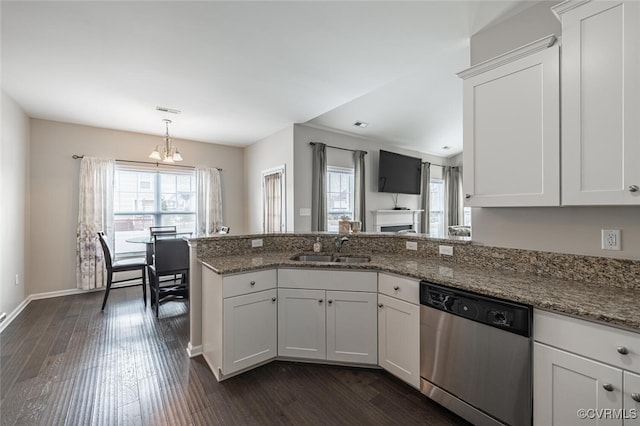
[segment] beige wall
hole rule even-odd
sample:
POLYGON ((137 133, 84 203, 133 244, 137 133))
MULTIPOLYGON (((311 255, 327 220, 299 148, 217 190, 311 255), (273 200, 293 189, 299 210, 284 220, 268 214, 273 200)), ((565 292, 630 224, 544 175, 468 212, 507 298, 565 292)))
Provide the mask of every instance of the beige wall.
POLYGON ((246 187, 245 192, 245 228, 248 233, 263 233, 262 188, 262 172, 285 165, 286 201, 286 231, 294 231, 293 202, 294 174, 293 169, 293 124, 278 132, 244 149, 245 183, 246 187))
POLYGON ((2 91, 1 96, 0 182, 0 188, 2 188, 2 199, 0 211, 0 271, 0 311, 9 314, 27 297, 27 283, 30 278, 28 271, 29 200, 28 196, 29 170, 28 166, 29 144, 29 119, 15 102, 2 91), (15 280, 17 275, 19 281, 17 286, 15 280))
MULTIPOLYGON (((35 119, 31 119, 31 153, 30 157, 32 253, 30 265, 32 272, 28 293, 36 293, 72 289, 76 288, 75 275, 75 242, 78 201, 78 183, 79 161, 71 158, 74 153, 98 157, 144 161, 150 161, 147 157, 151 149, 161 141, 161 136, 134 133, 35 119)), ((236 233, 244 233, 243 215, 239 213, 243 208, 244 187, 243 150, 239 148, 184 140, 174 140, 185 160, 185 165, 216 167, 222 167, 223 205, 224 222, 236 233)))

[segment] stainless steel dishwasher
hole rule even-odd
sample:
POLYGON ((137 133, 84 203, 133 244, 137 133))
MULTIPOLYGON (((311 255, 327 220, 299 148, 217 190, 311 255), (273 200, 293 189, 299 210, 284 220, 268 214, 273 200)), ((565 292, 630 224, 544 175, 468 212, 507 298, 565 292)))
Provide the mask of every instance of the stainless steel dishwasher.
POLYGON ((530 307, 422 281, 420 285, 420 302, 421 392, 475 425, 496 425, 505 424, 517 426, 532 424, 532 349, 531 334, 532 312, 530 307))

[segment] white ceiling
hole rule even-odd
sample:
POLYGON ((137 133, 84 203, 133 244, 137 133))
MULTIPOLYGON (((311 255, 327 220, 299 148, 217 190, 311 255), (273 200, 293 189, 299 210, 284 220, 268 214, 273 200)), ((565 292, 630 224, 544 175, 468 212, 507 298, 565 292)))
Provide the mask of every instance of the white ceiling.
POLYGON ((157 105, 181 110, 170 129, 173 137, 240 146, 249 145, 291 124, 305 122, 360 134, 423 152, 447 156, 462 151, 461 83, 454 74, 469 65, 469 36, 480 29, 532 4, 521 0, 504 1, 322 2, 166 1, 116 2, 1 1, 2 89, 32 117, 159 135, 165 131, 161 119, 168 115, 154 110, 157 105), (358 119, 370 123, 365 130, 351 124, 358 119), (447 151, 440 149, 444 144, 452 148, 447 151))

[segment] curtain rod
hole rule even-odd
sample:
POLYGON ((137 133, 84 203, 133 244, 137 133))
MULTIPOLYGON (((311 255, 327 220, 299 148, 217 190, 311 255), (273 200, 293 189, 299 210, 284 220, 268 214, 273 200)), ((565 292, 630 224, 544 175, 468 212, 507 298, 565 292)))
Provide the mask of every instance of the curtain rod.
MULTIPOLYGON (((114 161, 119 162, 129 163, 144 164, 149 164, 158 166, 161 165, 157 162, 138 161, 132 160, 125 160, 117 159, 114 161)), ((193 166, 182 165, 172 164, 163 164, 163 166, 178 167, 184 168, 195 169, 195 167, 193 166)), ((71 156, 74 159, 81 159, 85 156, 83 155, 79 155, 75 154, 71 156)), ((224 170, 221 168, 216 168, 217 170, 222 171, 224 170)))
MULTIPOLYGON (((354 152, 358 150, 356 150, 339 147, 327 145, 325 143, 326 147, 336 149, 348 151, 354 152)), ((313 146, 316 145, 316 142, 310 142, 309 144, 313 146)), ((369 153, 366 151, 364 151, 365 155, 369 153)))
POLYGON ((423 165, 427 163, 429 163, 431 165, 442 167, 459 167, 457 166, 448 166, 434 163, 428 162, 422 162, 423 165))

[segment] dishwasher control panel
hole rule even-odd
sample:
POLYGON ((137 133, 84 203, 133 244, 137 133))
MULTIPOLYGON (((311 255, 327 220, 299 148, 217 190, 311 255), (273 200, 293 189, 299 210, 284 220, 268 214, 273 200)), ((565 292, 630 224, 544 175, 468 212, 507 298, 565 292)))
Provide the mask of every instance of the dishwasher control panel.
POLYGON ((531 307, 499 299, 435 284, 423 280, 420 285, 420 301, 422 305, 428 306, 445 312, 528 337, 531 337, 531 320, 532 312, 531 307))

